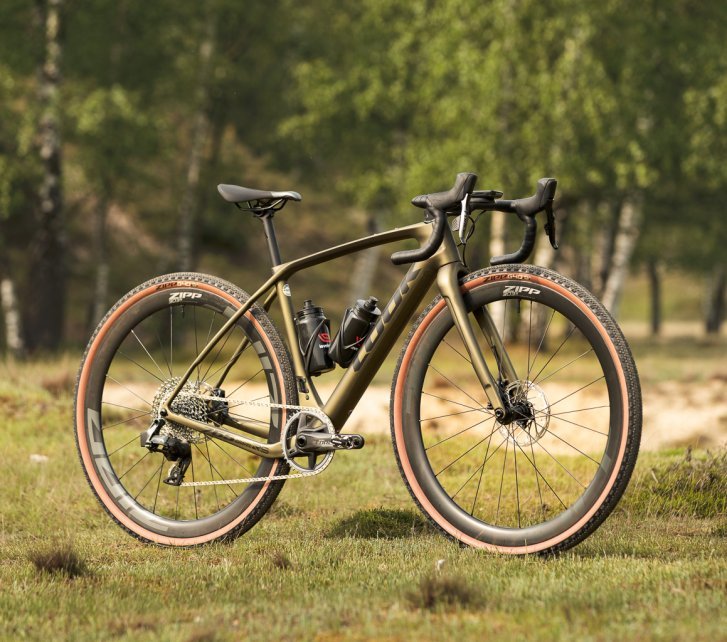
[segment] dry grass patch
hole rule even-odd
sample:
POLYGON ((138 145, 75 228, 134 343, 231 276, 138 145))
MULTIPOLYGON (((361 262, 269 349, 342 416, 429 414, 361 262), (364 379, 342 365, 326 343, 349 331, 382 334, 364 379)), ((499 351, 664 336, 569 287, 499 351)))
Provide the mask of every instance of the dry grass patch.
POLYGON ((43 573, 64 575, 71 579, 90 574, 90 571, 85 561, 75 550, 70 543, 65 543, 61 544, 56 544, 49 548, 33 551, 27 556, 38 571, 43 573))

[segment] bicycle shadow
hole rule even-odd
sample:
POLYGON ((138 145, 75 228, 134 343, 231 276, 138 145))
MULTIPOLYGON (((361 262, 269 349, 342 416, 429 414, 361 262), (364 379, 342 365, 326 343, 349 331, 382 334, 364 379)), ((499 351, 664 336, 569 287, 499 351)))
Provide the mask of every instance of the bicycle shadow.
POLYGON ((378 508, 362 510, 340 520, 332 526, 326 534, 327 538, 387 539, 402 539, 418 537, 422 535, 434 533, 434 529, 424 517, 414 511, 406 510, 378 508))

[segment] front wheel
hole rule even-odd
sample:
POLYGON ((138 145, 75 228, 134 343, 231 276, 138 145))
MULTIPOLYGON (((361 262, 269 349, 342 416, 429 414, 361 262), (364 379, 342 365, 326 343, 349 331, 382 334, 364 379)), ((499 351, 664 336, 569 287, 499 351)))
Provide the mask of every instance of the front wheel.
POLYGON ((508 381, 483 335, 480 343, 489 365, 514 409, 511 420, 499 422, 475 374, 447 305, 439 297, 421 314, 403 348, 394 378, 391 403, 393 444, 399 468, 414 500, 435 525, 449 536, 468 545, 506 553, 556 552, 576 545, 596 529, 610 513, 625 490, 637 458, 641 429, 641 400, 637 372, 626 341, 612 317, 590 293, 576 283, 549 270, 537 267, 511 265, 479 271, 468 276, 461 287, 473 327, 478 327, 474 312, 487 308, 494 321, 518 378, 508 381))

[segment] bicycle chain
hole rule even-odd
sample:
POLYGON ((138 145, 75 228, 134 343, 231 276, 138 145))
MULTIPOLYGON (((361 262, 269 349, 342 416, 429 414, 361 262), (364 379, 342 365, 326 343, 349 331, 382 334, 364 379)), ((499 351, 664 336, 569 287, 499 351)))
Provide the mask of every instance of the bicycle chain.
MULTIPOLYGON (((324 424, 329 432, 336 433, 329 417, 321 410, 315 407, 254 401, 248 401, 232 398, 220 397, 213 395, 193 395, 181 393, 176 397, 192 397, 209 401, 222 401, 228 404, 227 409, 242 405, 290 410, 302 412, 316 417, 324 424)), ((309 472, 299 472, 295 474, 276 475, 261 477, 242 478, 227 480, 218 480, 191 482, 182 482, 181 487, 187 487, 208 486, 263 482, 310 477, 320 474, 331 464, 332 456, 323 461, 320 467, 309 472)), ((281 445, 287 431, 288 423, 296 417, 293 415, 286 423, 282 430, 281 445)), ((284 454, 284 459, 288 460, 284 454)))

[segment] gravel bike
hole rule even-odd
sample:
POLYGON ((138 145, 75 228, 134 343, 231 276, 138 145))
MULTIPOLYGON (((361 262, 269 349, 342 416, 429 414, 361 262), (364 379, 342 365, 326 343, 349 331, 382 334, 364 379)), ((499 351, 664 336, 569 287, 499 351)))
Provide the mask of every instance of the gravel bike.
MULTIPOLYGON (((289 202, 302 200, 298 193, 255 190, 231 185, 217 186, 222 197, 262 221, 273 273, 252 295, 217 277, 192 273, 161 275, 128 292, 106 315, 91 338, 80 366, 75 397, 75 433, 82 466, 97 498, 116 523, 141 540, 169 546, 188 546, 237 537, 252 527, 271 506, 286 480, 322 474, 337 451, 363 448, 363 435, 342 433, 346 421, 432 285, 441 292, 416 318, 399 356, 391 388, 390 414, 393 449, 403 479, 417 505, 440 531, 463 544, 506 553, 556 552, 578 544, 602 523, 622 496, 636 462, 641 432, 641 401, 638 375, 626 339, 609 313, 583 286, 549 269, 522 264, 532 252, 536 235, 536 214, 545 212, 548 239, 557 248, 553 203, 557 180, 541 178, 533 197, 505 200, 499 190, 475 191, 476 174, 462 173, 449 191, 418 196, 411 203, 425 210, 424 222, 372 235, 283 263, 273 225, 274 215, 289 202), (329 322, 310 301, 296 314, 288 279, 297 272, 361 250, 407 239, 419 240, 419 248, 394 252, 392 262, 411 265, 389 301, 379 311, 373 298, 346 315, 369 314, 340 344, 338 361, 346 369, 330 397, 323 402, 313 381, 316 375, 333 367, 329 322), (478 217, 489 211, 513 212, 525 225, 524 241, 518 252, 491 259, 491 267, 469 272, 462 258, 478 217), (267 312, 277 302, 283 321, 285 342, 267 312)), ((338 333, 354 327, 348 319, 338 333)))

